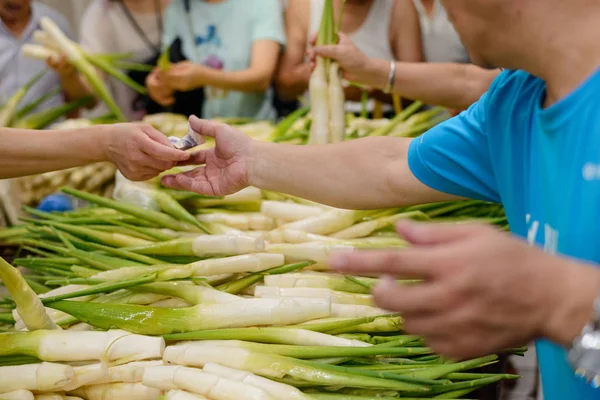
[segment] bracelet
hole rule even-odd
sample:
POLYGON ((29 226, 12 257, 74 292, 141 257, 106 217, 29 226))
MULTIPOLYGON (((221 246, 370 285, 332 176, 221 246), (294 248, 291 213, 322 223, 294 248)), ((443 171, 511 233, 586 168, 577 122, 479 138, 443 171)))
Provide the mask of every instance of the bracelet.
POLYGON ((387 85, 384 91, 387 95, 393 91, 395 82, 396 70, 396 63, 393 59, 390 63, 390 70, 388 78, 387 85))

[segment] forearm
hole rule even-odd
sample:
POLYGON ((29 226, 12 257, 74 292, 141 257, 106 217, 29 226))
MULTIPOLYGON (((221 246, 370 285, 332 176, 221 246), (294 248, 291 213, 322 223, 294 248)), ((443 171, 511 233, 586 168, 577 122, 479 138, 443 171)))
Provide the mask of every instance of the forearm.
POLYGON ((413 177, 408 168, 406 156, 410 139, 382 138, 366 138, 334 145, 312 146, 277 145, 263 142, 254 142, 249 169, 249 180, 251 185, 265 189, 279 191, 336 207, 351 209, 373 209, 402 206, 416 203, 431 193, 413 177))
POLYGON ((106 136, 103 127, 95 127, 73 130, 39 131, 3 128, 0 132, 0 179, 42 173, 54 170, 59 170, 105 160, 104 148, 101 144, 106 136))
POLYGON ((215 69, 203 68, 199 81, 198 87, 205 84, 209 86, 221 89, 228 90, 246 92, 264 92, 270 88, 272 76, 261 71, 257 71, 250 69, 239 71, 225 71, 215 69))
MULTIPOLYGON (((486 70, 473 65, 450 63, 415 63, 397 62, 396 67, 395 83, 393 92, 410 99, 420 100, 426 103, 457 109, 465 109, 477 101, 486 91, 499 72, 495 70, 486 70)), ((387 79, 390 69, 389 60, 372 60, 369 75, 374 76, 373 84, 379 89, 384 89, 387 84, 387 79)))
MULTIPOLYGON (((66 96, 69 101, 77 100, 84 97, 92 95, 92 91, 90 87, 83 77, 80 74, 76 73, 68 76, 61 77, 61 86, 66 96)), ((95 101, 89 105, 90 108, 95 105, 95 101)))
POLYGON ((308 89, 308 81, 304 77, 297 74, 292 71, 282 71, 279 75, 276 82, 276 87, 278 95, 283 99, 291 101, 296 99, 300 96, 304 94, 308 89))

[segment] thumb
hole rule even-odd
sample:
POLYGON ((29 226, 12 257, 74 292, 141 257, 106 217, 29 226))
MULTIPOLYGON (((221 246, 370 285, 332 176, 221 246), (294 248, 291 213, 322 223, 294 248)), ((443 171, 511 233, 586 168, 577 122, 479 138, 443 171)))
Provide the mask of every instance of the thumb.
POLYGON ((413 221, 403 220, 396 225, 396 229, 400 236, 410 243, 416 245, 428 246, 433 245, 452 242, 463 239, 468 236, 473 235, 475 227, 471 224, 431 223, 417 223, 413 221))
POLYGON ((189 119, 189 125, 193 131, 203 136, 207 136, 212 138, 216 138, 217 134, 223 128, 223 124, 213 121, 201 119, 196 116, 192 115, 189 119))
POLYGON ((342 54, 340 50, 340 46, 338 45, 326 45, 324 46, 315 47, 314 49, 314 53, 319 56, 327 58, 330 58, 336 61, 338 61, 342 54))

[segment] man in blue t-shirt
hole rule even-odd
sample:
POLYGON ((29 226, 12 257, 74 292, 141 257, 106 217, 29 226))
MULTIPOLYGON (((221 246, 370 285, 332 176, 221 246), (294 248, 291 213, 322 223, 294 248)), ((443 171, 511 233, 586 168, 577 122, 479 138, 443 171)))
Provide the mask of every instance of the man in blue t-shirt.
MULTIPOLYGON (((249 185, 284 192, 341 208, 370 209, 470 198, 503 203, 513 236, 479 225, 400 224, 397 230, 414 246, 400 251, 370 251, 336 255, 330 262, 337 271, 352 273, 373 273, 402 278, 426 278, 423 284, 400 288, 393 279, 384 278, 373 293, 379 306, 403 313, 406 331, 424 336, 434 350, 451 357, 474 357, 537 339, 545 400, 600 399, 600 391, 575 374, 574 368, 590 377, 600 373, 600 356, 593 348, 600 334, 594 331, 599 313, 600 264, 600 206, 600 113, 597 106, 600 95, 600 49, 595 38, 600 34, 600 2, 585 0, 454 0, 444 2, 466 47, 485 62, 510 69, 499 76, 481 100, 459 116, 435 128, 415 140, 384 137, 366 138, 329 146, 293 146, 256 142, 228 126, 191 118, 193 130, 216 139, 216 148, 197 153, 192 161, 206 166, 162 180, 169 186, 215 195, 229 194, 249 185)), ((372 75, 388 77, 389 61, 372 64, 372 75)))

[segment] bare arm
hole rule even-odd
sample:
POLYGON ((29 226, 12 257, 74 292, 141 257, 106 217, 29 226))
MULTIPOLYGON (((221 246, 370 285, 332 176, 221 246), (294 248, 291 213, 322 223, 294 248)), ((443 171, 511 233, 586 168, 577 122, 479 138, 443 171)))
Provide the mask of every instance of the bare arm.
POLYGON ((221 89, 248 92, 264 92, 269 88, 273 79, 278 60, 281 45, 273 40, 256 40, 252 47, 251 64, 248 69, 237 71, 224 71, 189 62, 182 62, 171 66, 169 70, 161 74, 160 79, 166 86, 178 91, 187 91, 206 86, 216 87, 221 89))
POLYGON ((422 46, 420 24, 418 16, 412 0, 394 0, 392 23, 390 29, 390 41, 397 61, 420 62, 424 60, 422 46))
MULTIPOLYGON (((407 98, 420 100, 426 103, 457 109, 465 109, 478 100, 488 89, 492 82, 501 71, 484 69, 471 64, 445 63, 423 63, 397 62, 395 85, 393 91, 407 98)), ((344 76, 351 81, 357 82, 378 89, 385 89, 390 69, 390 60, 374 59, 369 58, 359 51, 349 38, 342 36, 339 45, 316 47, 313 53, 338 60, 344 72, 344 76)))
POLYGON ((308 88, 308 83, 310 78, 311 68, 310 64, 305 61, 305 56, 307 45, 310 3, 303 0, 291 0, 285 13, 287 43, 285 51, 282 57, 276 79, 276 86, 278 94, 285 100, 293 100, 304 93, 308 88))
POLYGON ((4 128, 0 129, 0 179, 22 176, 69 168, 102 161, 111 161, 130 179, 148 179, 171 167, 177 162, 190 158, 187 153, 173 149, 165 136, 148 126, 133 124, 118 124, 70 130, 40 131, 4 128))
POLYGON ((438 192, 421 183, 410 171, 407 160, 407 155, 410 139, 381 137, 360 139, 333 145, 313 146, 303 146, 285 145, 254 141, 232 127, 212 121, 202 120, 192 117, 190 123, 195 131, 216 139, 216 147, 196 153, 188 163, 203 166, 182 174, 166 177, 162 182, 169 186, 211 195, 224 195, 233 193, 249 185, 290 194, 340 208, 357 209, 374 209, 450 200, 456 197, 438 192))

